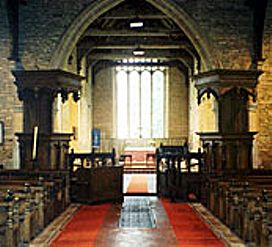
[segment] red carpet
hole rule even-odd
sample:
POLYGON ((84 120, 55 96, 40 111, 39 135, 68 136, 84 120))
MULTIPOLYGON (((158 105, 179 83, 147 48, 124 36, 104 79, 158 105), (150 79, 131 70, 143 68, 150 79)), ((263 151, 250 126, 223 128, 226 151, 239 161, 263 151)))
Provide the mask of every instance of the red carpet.
POLYGON ((133 175, 127 189, 127 193, 148 193, 148 180, 146 176, 138 175, 133 175))
POLYGON ((89 246, 87 247, 93 246, 96 239, 98 233, 100 229, 103 224, 106 214, 108 211, 110 204, 102 204, 104 205, 86 206, 82 206, 80 210, 64 228, 61 232, 53 241, 50 245, 52 247, 84 247, 89 246))
POLYGON ((185 247, 189 246, 191 247, 195 246, 196 247, 198 246, 221 247, 225 246, 199 217, 187 203, 171 203, 167 200, 162 200, 162 203, 167 213, 170 222, 173 227, 175 233, 180 246, 185 247))

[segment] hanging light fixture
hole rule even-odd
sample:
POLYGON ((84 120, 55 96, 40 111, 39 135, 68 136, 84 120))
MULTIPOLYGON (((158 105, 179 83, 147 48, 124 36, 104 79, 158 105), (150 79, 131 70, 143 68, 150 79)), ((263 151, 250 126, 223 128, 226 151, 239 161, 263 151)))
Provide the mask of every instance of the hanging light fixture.
POLYGON ((145 53, 145 51, 139 47, 137 47, 137 48, 133 50, 133 55, 136 56, 143 56, 145 53))
POLYGON ((131 21, 130 24, 130 28, 140 28, 144 26, 144 25, 143 21, 142 21, 138 19, 135 19, 131 21))
POLYGON ((137 14, 136 14, 134 18, 132 19, 131 20, 129 24, 130 28, 141 28, 145 25, 144 24, 143 20, 139 18, 137 14))

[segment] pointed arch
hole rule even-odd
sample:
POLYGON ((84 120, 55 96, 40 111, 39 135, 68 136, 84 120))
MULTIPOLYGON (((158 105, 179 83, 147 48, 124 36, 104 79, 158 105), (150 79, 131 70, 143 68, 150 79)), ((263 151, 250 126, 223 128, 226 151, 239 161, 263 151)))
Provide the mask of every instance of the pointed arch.
MULTIPOLYGON (((197 24, 181 7, 170 0, 145 0, 161 11, 174 21, 184 32, 192 42, 201 57, 203 65, 203 71, 221 67, 221 65, 217 58, 215 50, 211 48, 210 41, 207 35, 202 32, 197 24)), ((97 0, 84 9, 81 14, 77 17, 66 31, 55 51, 50 62, 50 67, 55 68, 63 68, 66 60, 80 37, 89 25, 102 14, 106 12, 124 1, 125 0, 97 0)))

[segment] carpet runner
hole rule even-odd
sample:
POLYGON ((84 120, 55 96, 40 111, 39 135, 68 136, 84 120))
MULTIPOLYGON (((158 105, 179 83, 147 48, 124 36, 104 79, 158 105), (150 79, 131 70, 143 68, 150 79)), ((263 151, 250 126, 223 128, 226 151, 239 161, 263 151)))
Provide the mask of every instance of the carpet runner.
MULTIPOLYGON (((142 243, 143 236, 151 243, 158 244, 159 236, 167 229, 173 229, 176 236, 175 241, 178 241, 179 246, 186 247, 206 247, 220 247, 227 246, 216 237, 216 236, 198 215, 188 203, 171 203, 167 199, 162 199, 161 202, 168 216, 171 228, 168 227, 168 220, 161 226, 161 218, 156 218, 158 207, 154 207, 155 204, 150 204, 147 198, 139 197, 127 197, 125 200, 118 223, 113 224, 111 215, 110 222, 105 222, 106 216, 110 211, 110 203, 92 206, 86 205, 81 207, 77 214, 73 217, 56 238, 50 244, 51 247, 65 247, 106 246, 118 246, 123 243, 122 236, 125 236, 130 241, 138 244, 132 246, 139 246, 138 243, 142 243), (98 235, 105 224, 107 230, 111 230, 111 234, 108 233, 104 236, 111 236, 113 239, 109 237, 106 245, 98 245, 98 240, 102 241, 98 235), (141 237, 136 234, 146 234, 141 237), (118 245, 113 245, 116 239, 118 245)), ((172 235, 168 241, 172 242, 175 240, 172 235)), ((172 244, 171 246, 176 246, 176 244, 172 244)))
POLYGON ((104 205, 88 206, 90 205, 82 206, 80 210, 64 228, 58 236, 54 239, 50 245, 50 247, 80 247, 93 246, 99 231, 104 222, 105 217, 109 209, 110 204, 102 204, 104 205))
POLYGON ((226 245, 219 240, 216 236, 208 227, 199 217, 193 210, 189 204, 185 203, 170 203, 170 201, 163 199, 162 203, 167 213, 170 222, 173 227, 175 233, 180 246, 185 247, 190 247, 194 246, 195 247, 199 246, 205 247, 203 246, 212 247, 222 247, 226 245))
POLYGON ((148 178, 146 176, 140 175, 133 175, 127 189, 127 193, 148 193, 148 178))

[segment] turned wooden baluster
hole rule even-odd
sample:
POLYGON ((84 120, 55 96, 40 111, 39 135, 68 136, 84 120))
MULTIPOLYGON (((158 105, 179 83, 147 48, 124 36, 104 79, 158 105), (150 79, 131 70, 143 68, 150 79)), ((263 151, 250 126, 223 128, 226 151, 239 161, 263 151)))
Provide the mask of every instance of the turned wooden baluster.
POLYGON ((234 232, 238 233, 238 218, 237 218, 239 214, 239 203, 240 205, 239 195, 237 191, 234 191, 233 194, 232 202, 231 206, 230 223, 230 227, 234 232))
POLYGON ((228 199, 226 205, 226 223, 229 227, 231 226, 232 218, 232 212, 231 210, 233 202, 233 198, 234 194, 232 189, 231 189, 234 184, 234 180, 231 180, 229 185, 228 186, 227 191, 228 189, 228 199))
POLYGON ((29 244, 31 239, 31 210, 32 212, 31 205, 31 192, 30 185, 29 183, 25 183, 25 187, 24 192, 26 194, 26 198, 25 202, 26 206, 24 213, 24 223, 22 235, 23 236, 23 240, 24 244, 29 244))
POLYGON ((241 230, 240 235, 244 241, 245 240, 247 239, 247 231, 249 220, 248 202, 248 196, 247 198, 248 190, 249 183, 247 181, 244 183, 243 190, 242 206, 243 214, 243 221, 241 225, 241 230))
POLYGON ((13 218, 14 210, 14 200, 13 191, 12 193, 9 189, 7 192, 7 194, 5 200, 7 203, 7 211, 6 230, 6 246, 9 247, 13 247, 17 245, 16 240, 16 236, 14 233, 14 222, 13 218))
POLYGON ((262 192, 262 222, 261 226, 262 226, 261 230, 260 241, 260 245, 263 246, 272 246, 272 231, 271 227, 272 221, 271 223, 272 216, 271 218, 272 210, 270 207, 269 209, 268 203, 270 202, 270 198, 268 196, 268 192, 265 188, 262 192))
POLYGON ((260 246, 260 238, 262 230, 262 201, 261 196, 258 196, 256 201, 255 203, 254 220, 253 236, 253 240, 256 246, 260 246))

